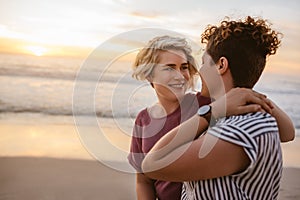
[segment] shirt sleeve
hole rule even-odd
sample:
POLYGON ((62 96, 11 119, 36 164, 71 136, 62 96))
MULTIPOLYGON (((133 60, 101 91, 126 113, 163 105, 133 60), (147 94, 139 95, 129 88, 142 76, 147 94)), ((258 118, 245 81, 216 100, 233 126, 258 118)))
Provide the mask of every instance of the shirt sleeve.
POLYGON ((142 172, 141 165, 143 160, 145 156, 142 149, 142 136, 141 138, 142 133, 141 132, 142 129, 136 122, 134 126, 131 141, 130 152, 127 158, 129 162, 137 171, 138 172, 142 172))
POLYGON ((258 149, 258 145, 255 139, 246 131, 237 125, 235 124, 228 124, 218 123, 213 127, 209 128, 208 133, 218 138, 242 147, 249 158, 250 160, 250 164, 247 169, 252 167, 257 160, 258 149))

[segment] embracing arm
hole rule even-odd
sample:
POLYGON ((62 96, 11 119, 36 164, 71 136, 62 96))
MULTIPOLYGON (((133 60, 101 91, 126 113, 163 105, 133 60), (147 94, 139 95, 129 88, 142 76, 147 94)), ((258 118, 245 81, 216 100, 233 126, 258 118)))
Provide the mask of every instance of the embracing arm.
MULTIPOLYGON (((249 164, 249 159, 242 148, 231 143, 218 139, 210 134, 206 134, 195 140, 193 139, 208 128, 208 123, 205 118, 196 115, 191 118, 169 132, 157 142, 151 150, 146 156, 142 164, 142 169, 147 176, 164 180, 174 181, 197 180, 217 177, 231 174, 244 170, 249 164)), ((270 110, 269 103, 265 96, 248 89, 242 89, 238 88, 230 91, 224 97, 217 100, 211 104, 213 115, 219 117, 221 112, 215 112, 219 110, 224 110, 223 106, 230 115, 259 111, 262 107, 267 110, 270 110), (255 103, 249 105, 250 102, 255 103)))
POLYGON ((272 110, 272 116, 276 119, 279 131, 279 134, 281 142, 286 142, 294 140, 295 134, 295 129, 292 121, 288 115, 275 104, 272 102, 273 107, 275 107, 272 110))
POLYGON ((157 157, 153 154, 143 162, 143 169, 146 170, 145 174, 152 178, 169 181, 184 181, 201 180, 214 178, 229 175, 243 171, 250 165, 250 161, 243 148, 234 144, 225 141, 217 138, 209 134, 206 134, 198 139, 180 146, 175 149, 171 152, 162 157, 157 157))
POLYGON ((141 173, 137 173, 136 176, 136 189, 137 199, 140 200, 155 200, 156 198, 156 194, 153 182, 153 180, 141 173))

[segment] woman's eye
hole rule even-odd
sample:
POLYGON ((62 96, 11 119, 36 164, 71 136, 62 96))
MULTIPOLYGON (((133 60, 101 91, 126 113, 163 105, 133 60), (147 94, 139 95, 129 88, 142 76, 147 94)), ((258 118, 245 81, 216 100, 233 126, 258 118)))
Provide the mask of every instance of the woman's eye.
POLYGON ((165 70, 170 71, 174 70, 173 69, 172 67, 166 67, 165 70))
POLYGON ((181 70, 186 70, 190 67, 186 66, 183 66, 182 65, 181 70))

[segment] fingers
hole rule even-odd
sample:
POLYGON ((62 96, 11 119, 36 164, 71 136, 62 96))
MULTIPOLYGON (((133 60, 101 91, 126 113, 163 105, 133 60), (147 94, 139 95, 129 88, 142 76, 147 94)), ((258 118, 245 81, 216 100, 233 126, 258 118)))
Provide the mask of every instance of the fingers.
POLYGON ((253 90, 254 94, 259 98, 263 100, 268 106, 268 108, 269 106, 272 110, 274 107, 271 100, 268 99, 267 96, 258 92, 253 90))
POLYGON ((265 110, 269 113, 271 113, 272 109, 267 102, 268 102, 266 98, 257 98, 257 101, 256 102, 252 102, 258 104, 265 110))
POLYGON ((266 95, 262 94, 251 89, 245 88, 235 88, 230 91, 229 92, 226 97, 227 101, 227 111, 228 111, 226 115, 228 116, 232 114, 243 114, 251 112, 265 111, 271 114, 272 112, 273 106, 272 102, 268 99, 266 95))
POLYGON ((273 105, 271 101, 267 98, 267 96, 258 92, 245 88, 236 88, 232 89, 221 98, 220 98, 214 102, 216 108, 212 110, 213 112, 213 116, 219 116, 217 117, 236 115, 240 114, 244 114, 254 112, 267 112, 271 114, 272 114, 273 105))
POLYGON ((260 105, 254 104, 249 104, 251 105, 247 105, 239 107, 239 114, 245 114, 255 112, 260 112, 262 111, 262 107, 260 105))
MULTIPOLYGON (((260 96, 256 96, 250 95, 252 96, 246 97, 248 98, 247 101, 247 105, 244 106, 250 105, 254 105, 253 110, 254 108, 261 109, 262 109, 271 114, 272 112, 272 108, 270 104, 271 104, 270 100, 264 97, 260 96)), ((255 110, 252 112, 256 112, 260 110, 255 110)))
POLYGON ((261 98, 259 103, 258 103, 262 108, 263 109, 267 112, 271 114, 272 112, 273 107, 270 100, 266 98, 261 98))
POLYGON ((253 92, 254 92, 255 95, 260 98, 266 98, 268 97, 264 94, 258 92, 254 90, 252 90, 248 89, 253 92))
POLYGON ((247 89, 243 88, 242 92, 244 93, 244 97, 246 102, 246 105, 251 104, 257 104, 261 106, 261 110, 262 109, 271 114, 272 112, 273 107, 274 107, 272 103, 269 99, 268 100, 266 95, 265 95, 250 89, 247 89))

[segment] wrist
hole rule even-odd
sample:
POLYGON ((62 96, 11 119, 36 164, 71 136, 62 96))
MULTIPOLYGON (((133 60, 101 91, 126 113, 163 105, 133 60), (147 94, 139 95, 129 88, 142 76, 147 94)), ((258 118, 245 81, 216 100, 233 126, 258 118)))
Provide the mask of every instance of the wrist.
POLYGON ((222 99, 220 99, 220 100, 212 102, 210 105, 211 107, 212 117, 216 119, 218 119, 226 116, 226 105, 224 100, 222 99))
POLYGON ((201 106, 198 110, 197 114, 201 117, 202 117, 207 121, 208 125, 212 126, 215 125, 216 121, 216 120, 212 112, 213 108, 212 105, 203 105, 205 106, 201 106))

